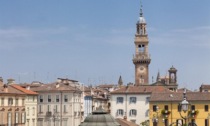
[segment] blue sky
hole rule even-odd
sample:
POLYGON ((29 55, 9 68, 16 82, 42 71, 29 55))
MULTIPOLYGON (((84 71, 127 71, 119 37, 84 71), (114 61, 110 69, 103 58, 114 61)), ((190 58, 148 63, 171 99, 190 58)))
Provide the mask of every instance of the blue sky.
MULTIPOLYGON (((135 24, 139 16, 140 0, 59 0, 33 0, 19 0, 15 1, 9 0, 0 1, 0 49, 1 53, 0 74, 4 79, 13 78, 19 83, 30 82, 37 80, 43 82, 51 82, 55 81, 57 77, 69 78, 78 80, 86 84, 111 83, 117 83, 119 77, 121 74, 125 85, 129 82, 134 82, 134 66, 132 62, 132 56, 134 53, 134 36, 136 28, 135 24)), ((152 59, 150 66, 150 82, 152 82, 152 76, 156 77, 158 69, 162 75, 166 75, 168 69, 173 65, 178 69, 178 80, 180 87, 187 87, 191 89, 197 89, 202 83, 206 83, 210 84, 210 60, 209 56, 210 52, 210 0, 200 0, 178 0, 174 1, 168 0, 143 0, 143 11, 147 22, 147 26, 150 42, 149 49, 152 59)))

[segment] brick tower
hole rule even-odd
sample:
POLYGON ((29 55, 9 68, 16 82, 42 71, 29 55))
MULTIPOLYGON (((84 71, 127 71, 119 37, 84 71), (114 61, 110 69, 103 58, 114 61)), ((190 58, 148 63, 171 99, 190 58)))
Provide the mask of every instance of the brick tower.
POLYGON ((141 4, 140 12, 140 16, 138 21, 137 22, 136 27, 135 42, 134 40, 135 46, 135 53, 133 57, 133 62, 135 66, 135 85, 137 86, 144 85, 148 85, 149 83, 149 65, 151 61, 148 49, 148 46, 149 42, 147 33, 146 28, 146 21, 143 15, 142 6, 141 4))

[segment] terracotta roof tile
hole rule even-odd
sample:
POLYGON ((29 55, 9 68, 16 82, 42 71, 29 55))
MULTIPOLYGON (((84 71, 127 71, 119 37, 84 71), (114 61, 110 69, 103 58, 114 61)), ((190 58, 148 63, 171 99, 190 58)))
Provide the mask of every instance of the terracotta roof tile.
MULTIPOLYGON (((183 93, 177 92, 167 92, 163 93, 152 93, 150 100, 151 101, 153 102, 158 101, 182 101, 183 99, 183 93)), ((210 93, 208 92, 187 92, 186 94, 187 100, 192 101, 210 101, 210 93)))
POLYGON ((25 94, 25 93, 17 89, 10 85, 7 85, 7 91, 4 91, 4 87, 2 85, 0 88, 0 92, 3 94, 25 94))
POLYGON ((39 87, 35 88, 33 88, 33 91, 39 92, 40 91, 46 91, 44 92, 49 91, 81 91, 79 88, 71 86, 72 85, 68 85, 61 83, 60 82, 59 87, 56 87, 56 83, 51 83, 53 84, 45 84, 39 87))
POLYGON ((210 85, 208 84, 202 84, 200 88, 205 89, 210 89, 210 85))
POLYGON ((104 88, 111 88, 115 86, 114 84, 100 84, 102 85, 98 85, 97 87, 104 88))
POLYGON ((28 90, 24 88, 22 88, 22 87, 15 84, 11 84, 13 85, 9 85, 21 91, 26 94, 33 95, 37 95, 39 94, 33 91, 29 90, 28 90))

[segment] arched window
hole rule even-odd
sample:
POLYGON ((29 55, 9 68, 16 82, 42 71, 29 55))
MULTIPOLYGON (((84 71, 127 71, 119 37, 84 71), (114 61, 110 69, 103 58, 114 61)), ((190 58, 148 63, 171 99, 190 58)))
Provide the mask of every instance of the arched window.
POLYGON ((130 116, 136 116, 137 114, 137 110, 133 109, 131 109, 130 112, 130 116))
POLYGON ((139 53, 146 51, 145 50, 145 45, 138 45, 138 49, 139 53))
POLYGON ((124 109, 118 109, 117 112, 117 116, 123 116, 124 111, 122 110, 124 109))

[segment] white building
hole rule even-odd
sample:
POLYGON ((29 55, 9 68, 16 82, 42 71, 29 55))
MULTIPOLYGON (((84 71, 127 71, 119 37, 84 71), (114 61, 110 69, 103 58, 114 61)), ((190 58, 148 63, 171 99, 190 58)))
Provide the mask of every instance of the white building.
POLYGON ((161 86, 125 86, 127 87, 122 87, 119 89, 115 91, 111 92, 111 115, 115 118, 122 118, 127 117, 127 120, 130 121, 137 123, 135 124, 139 124, 142 122, 146 120, 149 120, 149 99, 152 92, 160 92, 167 91, 169 90, 161 86))
MULTIPOLYGON (((80 124, 83 117, 83 113, 81 103, 81 94, 82 92, 78 87, 74 86, 68 82, 64 81, 62 81, 62 80, 52 84, 46 84, 39 87, 33 90, 39 93, 38 100, 38 112, 37 110, 38 116, 38 126, 77 126, 80 124)), ((76 81, 73 83, 77 83, 76 81)))

